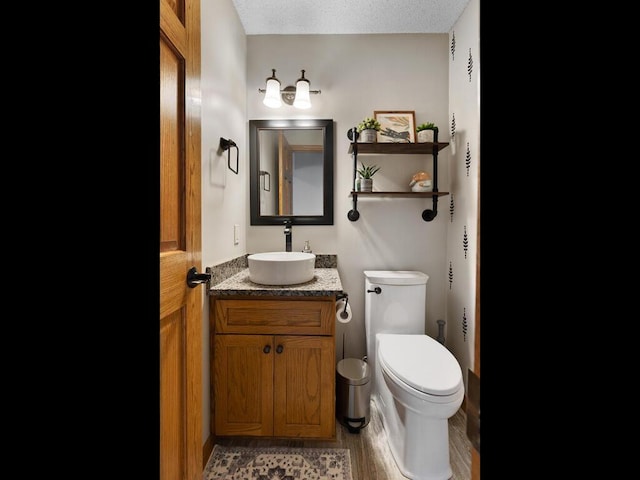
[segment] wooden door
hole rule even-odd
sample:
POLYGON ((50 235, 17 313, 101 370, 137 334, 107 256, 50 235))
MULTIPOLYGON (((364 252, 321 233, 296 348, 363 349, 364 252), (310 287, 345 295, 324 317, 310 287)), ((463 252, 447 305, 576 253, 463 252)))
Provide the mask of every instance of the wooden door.
POLYGON ((334 346, 335 340, 333 336, 275 336, 274 401, 274 435, 292 437, 335 438, 335 378, 334 367, 335 361, 334 346))
POLYGON ((293 193, 292 189, 293 173, 293 153, 287 140, 282 131, 279 131, 279 137, 278 148, 279 152, 278 156, 279 160, 278 173, 279 171, 279 192, 278 215, 293 215, 292 197, 293 193))
POLYGON ((224 435, 269 436, 273 434, 273 372, 274 344, 272 335, 215 335, 214 356, 214 414, 216 435, 224 435))
POLYGON ((200 93, 200 0, 160 0, 159 70, 160 76, 160 258, 160 357, 159 414, 160 433, 159 446, 160 480, 201 480, 203 470, 201 353, 202 349, 201 328, 203 286, 189 288, 186 283, 187 271, 194 265, 201 272, 201 146, 199 98, 191 97, 200 93))

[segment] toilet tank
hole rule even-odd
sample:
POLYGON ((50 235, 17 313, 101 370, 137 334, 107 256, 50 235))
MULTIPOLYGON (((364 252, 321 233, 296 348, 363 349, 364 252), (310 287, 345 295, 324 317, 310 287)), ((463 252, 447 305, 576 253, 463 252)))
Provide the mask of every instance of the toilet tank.
POLYGON ((365 330, 367 346, 367 362, 375 373, 376 351, 376 333, 417 334, 425 334, 426 296, 426 285, 429 277, 425 273, 417 271, 403 271, 367 270, 363 273, 365 277, 365 330))

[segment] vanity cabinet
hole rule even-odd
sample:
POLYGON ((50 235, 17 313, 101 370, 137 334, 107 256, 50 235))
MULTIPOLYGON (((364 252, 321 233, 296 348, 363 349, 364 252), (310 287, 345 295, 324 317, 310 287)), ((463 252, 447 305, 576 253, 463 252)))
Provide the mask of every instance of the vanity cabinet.
POLYGON ((357 160, 358 155, 369 154, 384 154, 421 155, 428 154, 433 156, 432 192, 396 191, 385 191, 365 192, 352 190, 353 208, 347 214, 349 221, 357 221, 360 215, 357 209, 357 200, 359 196, 370 197, 408 197, 415 198, 428 197, 432 198, 433 208, 422 211, 422 220, 429 221, 434 219, 437 214, 437 201, 439 196, 448 195, 450 192, 438 192, 438 152, 448 146, 449 142, 437 142, 437 131, 434 131, 434 142, 416 143, 369 143, 351 142, 348 152, 353 156, 353 186, 356 180, 357 160))
POLYGON ((213 374, 213 418, 215 435, 262 436, 327 439, 335 439, 335 296, 325 297, 303 297, 211 298, 214 329, 212 336, 213 374))

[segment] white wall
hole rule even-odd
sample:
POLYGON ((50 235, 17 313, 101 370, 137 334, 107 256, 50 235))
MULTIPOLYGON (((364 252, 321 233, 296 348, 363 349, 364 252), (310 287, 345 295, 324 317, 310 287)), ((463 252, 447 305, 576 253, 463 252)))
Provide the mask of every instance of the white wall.
MULTIPOLYGON (((246 75, 246 36, 231 0, 201 0, 201 40, 202 140, 202 269, 246 254, 246 234, 248 195, 248 151, 246 147, 246 100, 247 96, 246 75), (234 140, 239 147, 239 159, 238 176, 228 169, 227 151, 219 155, 218 150, 220 137, 234 140), (233 245, 233 224, 240 224, 240 244, 233 245)), ((203 443, 210 435, 210 390, 208 297, 203 295, 203 349, 202 353, 203 397, 203 443)), ((231 166, 235 169, 236 149, 231 148, 231 166)))
POLYGON ((451 194, 444 203, 443 210, 447 219, 447 237, 446 264, 448 280, 446 291, 447 305, 446 344, 460 364, 466 384, 468 369, 473 369, 474 359, 477 248, 478 224, 478 190, 480 159, 480 65, 479 0, 472 0, 449 33, 449 126, 451 157, 450 162, 451 194))
MULTIPOLYGON (((351 199, 353 159, 348 153, 349 143, 346 133, 366 116, 373 116, 375 110, 414 110, 417 123, 432 121, 441 127, 440 141, 448 141, 448 34, 379 35, 259 35, 247 37, 247 119, 290 118, 331 118, 335 121, 334 226, 293 226, 293 250, 301 250, 305 240, 309 240, 314 253, 333 253, 338 255, 338 267, 344 290, 348 292, 353 312, 352 323, 336 325, 337 353, 341 359, 343 331, 346 332, 345 356, 361 357, 366 353, 364 323, 364 269, 396 269, 419 270, 428 273, 426 330, 434 337, 437 333, 436 319, 446 319, 446 196, 441 198, 436 219, 430 223, 422 220, 421 211, 432 206, 431 199, 358 198, 359 221, 350 222, 346 214, 353 208, 351 199), (303 68, 312 88, 323 92, 311 97, 313 107, 308 110, 299 110, 287 105, 275 110, 264 106, 257 88, 262 88, 273 67, 283 86, 294 84, 303 68)), ((371 159, 383 168, 374 176, 374 189, 382 190, 391 184, 407 189, 412 175, 419 170, 432 171, 432 156, 404 156, 393 155, 371 159)), ((247 226, 247 251, 252 252, 284 249, 283 226, 247 226)), ((445 148, 439 155, 439 191, 449 191, 448 166, 450 153, 445 148)))

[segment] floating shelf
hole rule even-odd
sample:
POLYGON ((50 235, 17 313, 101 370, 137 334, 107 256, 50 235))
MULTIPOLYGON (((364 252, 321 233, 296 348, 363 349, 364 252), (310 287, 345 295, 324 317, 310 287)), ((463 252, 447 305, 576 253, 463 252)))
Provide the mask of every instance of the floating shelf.
MULTIPOLYGON (((450 192, 438 192, 438 152, 448 146, 450 142, 437 142, 437 129, 434 133, 434 142, 416 143, 387 143, 383 142, 369 143, 351 142, 348 151, 353 157, 354 162, 353 175, 354 184, 356 179, 357 159, 358 154, 387 154, 418 155, 429 154, 433 156, 433 174, 432 179, 433 191, 429 192, 394 191, 375 191, 371 192, 351 191, 350 195, 353 199, 353 208, 347 214, 349 221, 357 221, 360 215, 357 209, 357 197, 386 197, 423 198, 432 198, 434 208, 423 210, 422 215, 423 221, 431 221, 437 216, 437 201, 440 196, 448 195, 450 192)), ((349 139, 357 139, 357 133, 355 127, 348 132, 349 139)))
POLYGON ((353 191, 349 194, 352 196, 381 196, 404 197, 408 198, 413 197, 426 197, 441 196, 448 195, 450 192, 411 192, 389 191, 375 191, 371 192, 361 191, 353 191))
MULTIPOLYGON (((434 154, 434 151, 438 152, 448 146, 450 142, 437 142, 415 143, 357 143, 356 149, 358 154, 434 154)), ((351 143, 348 150, 350 154, 354 153, 354 143, 351 143)))

